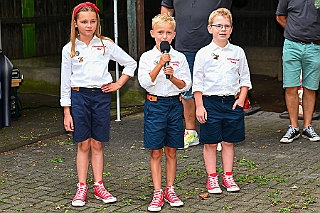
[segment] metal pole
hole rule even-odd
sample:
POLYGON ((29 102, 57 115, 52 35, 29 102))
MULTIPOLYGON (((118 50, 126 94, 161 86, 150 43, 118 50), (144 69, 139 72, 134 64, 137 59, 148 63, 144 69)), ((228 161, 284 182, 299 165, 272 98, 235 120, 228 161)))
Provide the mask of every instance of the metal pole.
MULTIPOLYGON (((114 0, 114 32, 115 42, 118 46, 118 27, 117 10, 117 0, 114 0)), ((120 116, 120 90, 118 90, 116 91, 117 97, 117 119, 114 121, 121 121, 120 116)), ((116 63, 116 82, 119 78, 119 66, 117 62, 116 63)))

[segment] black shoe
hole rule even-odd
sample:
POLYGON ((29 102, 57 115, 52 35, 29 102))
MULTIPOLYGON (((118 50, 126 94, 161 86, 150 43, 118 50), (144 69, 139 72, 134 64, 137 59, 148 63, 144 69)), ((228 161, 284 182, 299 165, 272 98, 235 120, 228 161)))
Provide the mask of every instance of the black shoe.
POLYGON ((280 141, 282 143, 289 143, 294 142, 292 141, 296 139, 299 138, 300 134, 299 130, 297 130, 293 127, 290 125, 289 124, 289 128, 286 133, 280 141))
POLYGON ((311 125, 310 124, 307 128, 303 129, 302 136, 302 137, 310 140, 311 141, 319 141, 320 139, 319 135, 316 133, 311 125))

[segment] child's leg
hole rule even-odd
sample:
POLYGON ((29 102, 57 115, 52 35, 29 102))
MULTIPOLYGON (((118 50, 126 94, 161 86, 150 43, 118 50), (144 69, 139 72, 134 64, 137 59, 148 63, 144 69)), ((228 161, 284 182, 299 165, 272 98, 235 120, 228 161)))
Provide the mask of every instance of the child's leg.
POLYGON ((104 161, 103 148, 102 144, 103 145, 100 141, 97 141, 93 139, 91 139, 91 152, 92 156, 91 157, 92 167, 94 179, 95 182, 98 182, 102 180, 102 176, 104 165, 104 161))
POLYGON ((220 144, 222 144, 222 154, 221 152, 222 157, 222 161, 223 169, 224 173, 228 172, 232 172, 233 167, 234 155, 234 145, 233 143, 225 142, 224 141, 220 144))
POLYGON ((216 152, 217 144, 204 144, 204 148, 203 152, 204 156, 205 165, 208 176, 209 175, 213 173, 216 173, 216 152))
POLYGON ((169 203, 171 207, 172 206, 177 207, 184 205, 184 204, 176 194, 174 190, 174 182, 176 174, 177 165, 176 148, 173 148, 166 146, 165 145, 166 165, 166 184, 165 195, 164 197, 165 201, 169 203))
POLYGON ((84 206, 86 202, 87 192, 87 187, 86 182, 88 170, 89 162, 89 158, 88 160, 90 149, 90 143, 89 139, 84 141, 77 144, 78 146, 76 162, 78 176, 78 180, 79 182, 77 185, 77 190, 75 195, 72 201, 72 206, 76 206, 80 207, 84 206))
POLYGON ((162 173, 161 163, 162 155, 162 149, 159 149, 155 150, 151 150, 150 153, 151 158, 150 159, 150 165, 152 176, 152 178, 154 186, 154 190, 159 190, 161 189, 162 173))
POLYGON ((223 167, 222 184, 227 190, 229 192, 236 192, 240 190, 240 189, 236 182, 234 181, 232 171, 233 167, 234 153, 234 144, 229 142, 222 142, 222 161, 223 167))
POLYGON ((176 150, 177 149, 166 146, 164 149, 165 150, 166 160, 166 176, 167 186, 172 186, 174 185, 174 181, 176 176, 177 160, 176 155, 176 150))
POLYGON ((208 175, 207 179, 206 188, 207 188, 209 193, 218 194, 222 193, 222 191, 219 185, 218 180, 218 176, 216 170, 216 153, 217 145, 219 144, 205 144, 203 154, 204 152, 204 158, 206 170, 208 175))
POLYGON ((96 198, 96 199, 101 200, 105 203, 111 203, 116 202, 116 198, 105 189, 102 179, 102 176, 104 167, 104 163, 103 146, 102 142, 92 139, 90 140, 91 144, 91 157, 92 167, 94 179, 94 194, 96 198))
POLYGON ((91 149, 90 144, 90 139, 80 142, 79 141, 78 146, 77 156, 76 160, 78 177, 79 183, 86 183, 87 175, 88 174, 89 158, 88 160, 90 149, 91 149))

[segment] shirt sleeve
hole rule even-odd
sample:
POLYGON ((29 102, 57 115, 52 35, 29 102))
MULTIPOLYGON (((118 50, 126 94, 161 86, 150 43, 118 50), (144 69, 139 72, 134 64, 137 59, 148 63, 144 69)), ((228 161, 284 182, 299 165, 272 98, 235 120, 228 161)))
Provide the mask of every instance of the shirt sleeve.
POLYGON ((250 78, 250 73, 248 63, 244 52, 242 48, 241 50, 241 54, 242 56, 241 58, 239 67, 239 71, 240 87, 241 87, 245 86, 249 88, 249 90, 252 89, 252 86, 250 78))
POLYGON ((133 77, 136 69, 137 67, 137 62, 128 54, 116 44, 110 42, 110 46, 111 50, 110 59, 117 62, 122 66, 124 66, 124 68, 122 72, 122 74, 125 74, 131 77, 133 77))
POLYGON ((69 51, 68 50, 69 45, 64 46, 62 52, 61 72, 61 86, 60 90, 61 95, 60 100, 60 105, 63 106, 71 106, 71 77, 72 71, 71 67, 72 67, 71 59, 71 55, 69 51))
POLYGON ((148 57, 147 52, 142 54, 139 61, 138 74, 138 80, 142 88, 143 88, 147 90, 148 87, 153 86, 156 84, 156 81, 152 82, 150 75, 151 69, 153 69, 154 68, 149 66, 151 65, 147 62, 150 62, 151 59, 148 57))
POLYGON ((286 0, 279 0, 276 12, 276 15, 281 16, 287 16, 288 14, 288 1, 286 0))
POLYGON ((170 9, 174 9, 173 6, 173 0, 162 0, 161 5, 162 6, 166 7, 170 9))
POLYGON ((201 50, 199 50, 195 57, 193 73, 193 80, 192 91, 193 93, 197 91, 203 92, 203 88, 204 72, 204 64, 203 59, 201 56, 201 50))
POLYGON ((192 84, 190 71, 188 63, 186 58, 182 53, 182 59, 180 60, 181 62, 181 67, 180 69, 182 74, 179 77, 180 80, 184 81, 186 85, 184 85, 186 86, 179 91, 183 92, 188 91, 190 88, 192 84))

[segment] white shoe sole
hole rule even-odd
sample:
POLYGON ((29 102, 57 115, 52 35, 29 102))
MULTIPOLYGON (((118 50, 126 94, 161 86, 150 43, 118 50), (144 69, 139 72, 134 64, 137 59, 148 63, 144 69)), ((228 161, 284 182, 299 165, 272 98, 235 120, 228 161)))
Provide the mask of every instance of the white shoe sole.
POLYGON ((218 189, 209 190, 208 188, 208 192, 211 194, 221 194, 222 192, 221 188, 216 188, 218 189))
POLYGON ((104 199, 96 195, 95 194, 96 199, 100 200, 107 204, 108 203, 112 203, 117 201, 118 200, 114 197, 106 199, 104 199))
POLYGON ((291 139, 283 138, 279 141, 282 143, 292 143, 293 141, 294 140, 300 137, 300 134, 291 139))
POLYGON ((221 151, 222 150, 222 146, 221 143, 218 143, 217 147, 217 151, 221 151))
POLYGON ((240 188, 239 187, 229 188, 228 188, 222 184, 222 185, 227 191, 228 192, 236 192, 240 191, 240 188))
POLYGON ((157 212, 161 211, 162 206, 160 207, 148 207, 148 211, 153 212, 157 212))
POLYGON ((78 200, 76 201, 72 201, 72 206, 75 207, 81 207, 85 206, 85 203, 87 202, 78 200))
POLYGON ((182 202, 170 203, 166 198, 165 200, 164 198, 165 202, 169 203, 171 207, 177 207, 182 206, 185 204, 181 201, 182 202))
POLYGON ((319 137, 311 138, 307 137, 309 136, 302 135, 302 137, 309 140, 313 142, 319 141, 320 139, 319 137))

